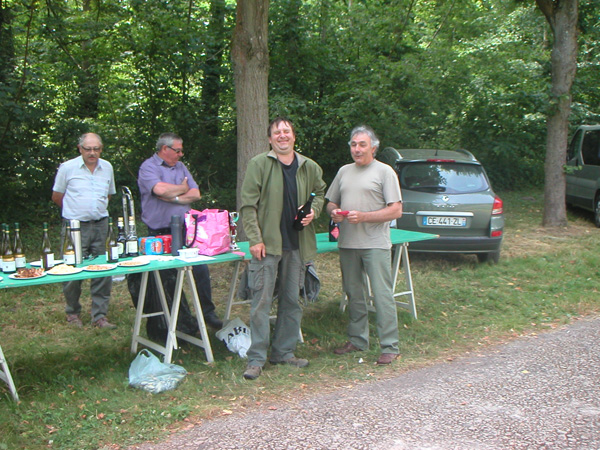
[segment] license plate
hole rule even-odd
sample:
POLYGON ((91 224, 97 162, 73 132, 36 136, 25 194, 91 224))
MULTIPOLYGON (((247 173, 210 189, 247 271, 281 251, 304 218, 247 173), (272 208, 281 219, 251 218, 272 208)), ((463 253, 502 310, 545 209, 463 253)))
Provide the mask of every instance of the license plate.
POLYGON ((424 216, 423 219, 423 226, 432 226, 455 227, 466 227, 467 223, 466 217, 456 217, 434 216, 424 216))

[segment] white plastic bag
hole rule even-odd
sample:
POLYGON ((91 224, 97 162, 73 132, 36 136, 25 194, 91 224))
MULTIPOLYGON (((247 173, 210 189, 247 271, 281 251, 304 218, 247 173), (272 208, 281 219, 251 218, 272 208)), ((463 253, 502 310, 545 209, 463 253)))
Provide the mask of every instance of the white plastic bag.
POLYGON ((142 349, 138 354, 131 364, 129 370, 129 382, 130 386, 148 391, 152 393, 158 393, 175 388, 185 376, 187 372, 184 368, 178 365, 162 363, 155 355, 146 349, 142 349))
POLYGON ((226 324, 222 329, 216 332, 217 338, 223 342, 231 352, 238 353, 240 357, 245 358, 251 343, 251 332, 241 319, 236 318, 226 323, 226 324))

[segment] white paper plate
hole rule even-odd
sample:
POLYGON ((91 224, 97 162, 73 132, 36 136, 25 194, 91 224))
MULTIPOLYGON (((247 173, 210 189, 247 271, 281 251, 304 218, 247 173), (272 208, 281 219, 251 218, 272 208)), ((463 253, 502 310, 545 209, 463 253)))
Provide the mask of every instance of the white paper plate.
POLYGON ((22 277, 18 277, 16 273, 12 274, 9 275, 9 278, 15 280, 28 280, 40 278, 45 276, 46 274, 46 272, 42 273, 44 274, 38 276, 32 277, 28 277, 26 278, 22 277))
POLYGON ((93 272, 100 272, 112 270, 116 268, 118 266, 115 264, 93 264, 82 268, 83 270, 93 272), (100 266, 103 268, 91 268, 89 267, 94 267, 92 266, 100 266))
POLYGON ((50 275, 59 276, 70 275, 82 272, 83 269, 81 268, 72 268, 70 272, 60 273, 61 272, 54 273, 52 272, 53 268, 48 271, 45 272, 50 275))
POLYGON ((150 260, 144 259, 146 260, 133 260, 120 262, 119 261, 118 266, 127 268, 128 267, 137 267, 146 265, 150 263, 150 260))
MULTIPOLYGON (((36 261, 30 262, 30 265, 33 267, 41 267, 41 261, 40 260, 36 261)), ((63 260, 54 260, 54 265, 58 265, 63 263, 63 260)))

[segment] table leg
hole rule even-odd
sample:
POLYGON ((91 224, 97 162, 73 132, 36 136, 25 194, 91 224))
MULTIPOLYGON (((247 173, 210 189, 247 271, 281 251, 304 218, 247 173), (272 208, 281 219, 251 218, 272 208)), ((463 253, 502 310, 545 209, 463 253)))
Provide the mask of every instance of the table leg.
POLYGON ((140 289, 136 311, 136 315, 132 340, 132 345, 131 349, 132 353, 137 353, 138 343, 139 343, 166 356, 168 346, 176 345, 176 338, 174 342, 167 337, 167 347, 141 336, 140 335, 142 319, 156 316, 163 315, 168 326, 170 329, 171 320, 167 302, 159 271, 152 271, 156 284, 160 301, 163 310, 157 312, 145 314, 143 313, 148 283, 149 272, 143 272, 140 284, 140 289))
POLYGON ((148 272, 143 272, 140 285, 140 290, 138 294, 138 299, 135 318, 134 325, 132 340, 131 353, 137 353, 138 343, 138 339, 140 335, 141 326, 141 322, 143 314, 146 292, 147 290, 148 272))
POLYGON ((10 371, 9 367, 2 350, 2 348, 0 345, 0 364, 1 370, 0 375, 0 379, 4 381, 8 386, 14 400, 18 403, 19 399, 18 394, 13 380, 10 371))
POLYGON ((394 257, 395 270, 394 289, 394 298, 405 296, 409 297, 407 301, 403 302, 396 300, 396 304, 408 310, 416 321, 417 317, 417 313, 411 272, 408 251, 408 244, 396 244, 396 254, 394 257), (400 269, 400 264, 403 272, 407 289, 406 291, 396 292, 396 288, 397 276, 400 269))
POLYGON ((170 364, 173 350, 177 348, 177 340, 181 339, 203 348, 205 351, 208 362, 213 362, 214 360, 207 329, 204 320, 200 302, 193 276, 192 267, 189 266, 178 269, 178 274, 176 286, 176 290, 171 311, 171 320, 169 330, 169 335, 165 357, 165 362, 170 364), (183 332, 177 330, 176 327, 183 288, 183 277, 187 278, 188 284, 192 297, 192 303, 195 310, 201 339, 183 332))
POLYGON ((244 262, 242 261, 234 261, 234 267, 229 292, 226 304, 226 309, 224 317, 225 320, 229 320, 231 315, 232 305, 240 303, 245 303, 248 301, 239 302, 235 302, 236 293, 238 282, 239 275, 241 270, 241 267, 244 262))
MULTIPOLYGON (((187 269, 191 270, 191 268, 185 267, 177 270, 177 275, 176 284, 170 318, 169 322, 167 340, 165 347, 166 347, 164 362, 168 364, 171 360, 173 351, 178 348, 176 330, 180 305, 183 289, 183 279, 186 268, 187 269)), ((168 311, 167 307, 166 311, 168 311)))

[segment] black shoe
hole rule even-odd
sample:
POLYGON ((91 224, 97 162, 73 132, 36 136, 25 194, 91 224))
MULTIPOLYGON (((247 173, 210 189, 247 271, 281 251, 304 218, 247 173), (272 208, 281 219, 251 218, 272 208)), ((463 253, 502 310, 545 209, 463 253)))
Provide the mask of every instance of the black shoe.
POLYGON ((212 312, 205 315, 204 314, 204 318, 205 324, 214 329, 219 330, 223 327, 223 323, 214 312, 212 312))

